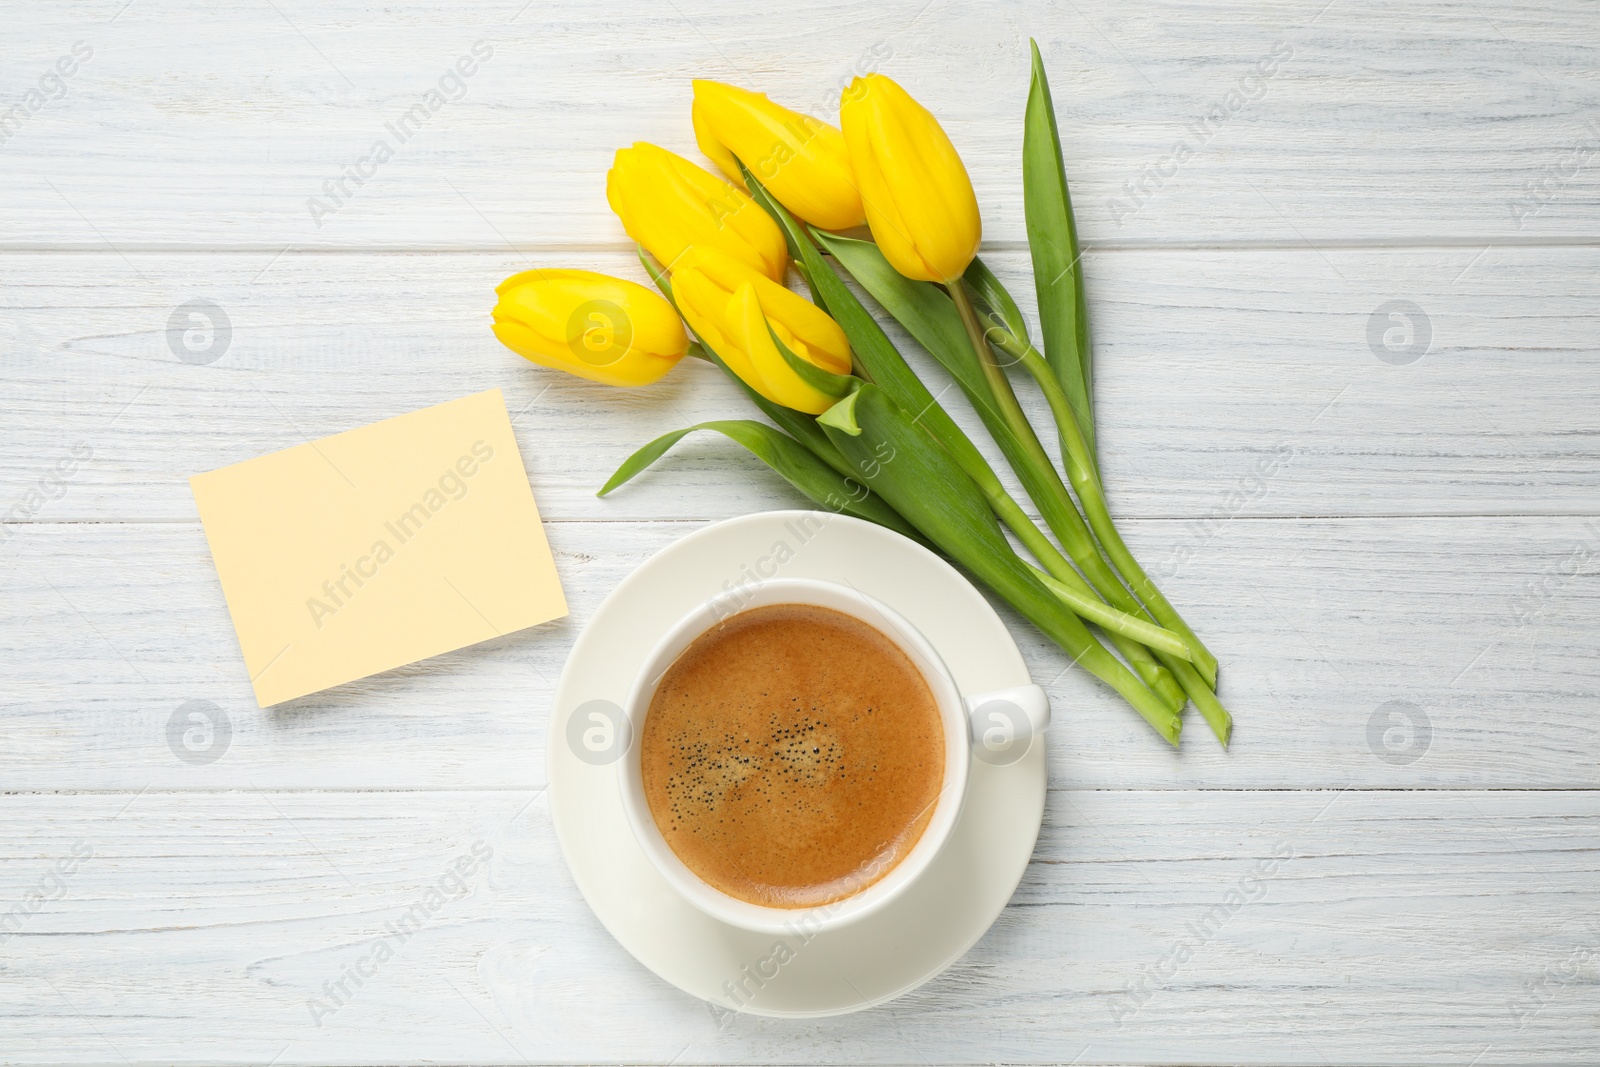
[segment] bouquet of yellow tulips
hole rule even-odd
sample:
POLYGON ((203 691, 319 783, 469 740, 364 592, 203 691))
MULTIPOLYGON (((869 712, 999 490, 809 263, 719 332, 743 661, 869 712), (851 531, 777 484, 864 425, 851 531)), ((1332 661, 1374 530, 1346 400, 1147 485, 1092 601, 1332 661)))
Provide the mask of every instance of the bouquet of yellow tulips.
POLYGON ((740 419, 690 426, 644 445, 599 490, 603 497, 639 473, 690 432, 714 429, 747 448, 814 502, 885 526, 940 550, 1002 597, 1091 673, 1117 691, 1169 742, 1178 744, 1184 707, 1190 700, 1225 746, 1232 719, 1215 694, 1218 663, 1129 552, 1107 509, 1095 449, 1091 354, 1078 243, 1048 83, 1036 45, 1024 130, 1022 182, 1043 349, 1033 343, 1016 302, 977 255, 982 231, 978 204, 964 165, 935 117, 892 80, 877 73, 855 79, 843 93, 837 128, 739 87, 694 81, 693 124, 698 146, 727 180, 667 150, 644 142, 617 151, 606 194, 664 299, 637 283, 584 271, 535 269, 501 284, 493 329, 505 345, 534 362, 615 387, 653 384, 687 354, 712 362, 731 376, 770 422, 740 419), (1044 520, 1042 529, 1004 487, 989 462, 903 358, 844 277, 853 280, 951 375, 1044 520), (1007 371, 1019 367, 1047 401, 1060 449, 1057 464, 1024 414, 1007 371), (791 265, 809 290, 809 299, 785 285, 791 265))

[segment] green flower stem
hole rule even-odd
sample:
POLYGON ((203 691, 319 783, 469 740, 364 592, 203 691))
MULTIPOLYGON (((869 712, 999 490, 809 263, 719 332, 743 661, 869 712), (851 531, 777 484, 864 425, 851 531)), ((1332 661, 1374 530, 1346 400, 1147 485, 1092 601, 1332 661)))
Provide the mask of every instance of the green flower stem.
MULTIPOLYGON (((1188 675, 1205 690, 1204 684, 1187 660, 1188 648, 1177 635, 1151 623, 1142 611, 1137 615, 1131 615, 1104 604, 1069 566, 1064 568, 1077 582, 1077 586, 1034 568, 1041 583, 1079 615, 1101 626, 1106 636, 1145 685, 1162 699, 1175 714, 1180 712, 1189 698, 1188 692, 1175 673, 1177 663, 1188 668, 1188 675), (1181 649, 1181 655, 1172 654, 1174 648, 1181 649)), ((1210 702, 1220 708, 1213 695, 1210 702)))
POLYGON ((1103 557, 1051 459, 1044 450, 1020 406, 1004 370, 997 363, 976 313, 962 285, 948 287, 990 391, 991 409, 1010 432, 1024 463, 1012 462, 1049 526, 1088 580, 1109 603, 1133 615, 1143 611, 1103 557))
MULTIPOLYGON (((972 397, 987 425, 994 421, 1010 432, 1003 437, 991 432, 1006 451, 1015 472, 1051 529, 1085 576, 1107 601, 1130 612, 1138 610, 1124 606, 1135 602, 1104 558, 1051 460, 1033 432, 1002 369, 995 362, 990 351, 974 318, 967 329, 990 395, 972 397)), ((972 310, 962 291, 964 308, 972 310)), ((963 314, 963 324, 967 325, 969 317, 963 314)))
POLYGON ((984 337, 997 343, 1003 352, 1019 361, 1040 386, 1055 417, 1065 445, 1064 465, 1092 530, 1109 557, 1158 622, 1181 635, 1193 651, 1192 661, 1210 686, 1214 687, 1218 662, 1171 605, 1128 550, 1111 519, 1102 488, 1068 398, 1041 354, 1031 345, 1016 338, 1009 330, 991 328, 984 337))
MULTIPOLYGON (((1143 625, 1164 634, 1172 633, 1153 625, 1135 602, 1135 615, 1112 608, 1101 600, 1055 546, 1037 528, 989 471, 989 479, 975 478, 995 513, 1044 568, 1041 576, 1046 574, 1053 580, 1045 583, 1047 588, 1082 617, 1101 625, 1108 638, 1145 685, 1165 701, 1174 712, 1181 710, 1187 699, 1186 693, 1170 670, 1161 663, 1142 639, 1143 625), (1139 624, 1133 627, 1105 624, 1111 619, 1139 624)), ((1179 638, 1182 659, 1188 659, 1188 650, 1179 638)))
MULTIPOLYGON (((995 514, 1045 569, 1058 581, 1084 597, 1094 598, 1095 593, 1049 539, 1040 530, 1005 489, 993 470, 975 449, 949 448, 950 456, 981 490, 995 514)), ((1181 709, 1187 698, 1184 691, 1175 678, 1140 642, 1114 630, 1108 630, 1107 635, 1144 684, 1176 710, 1181 709)), ((1134 611, 1143 616, 1142 608, 1129 596, 1134 611)), ((1084 541, 1088 541, 1087 527, 1084 527, 1084 541)))
MULTIPOLYGON (((1046 523, 1076 565, 1108 602, 1133 615, 1144 611, 1103 557, 1056 468, 1034 436, 1004 377, 987 377, 980 358, 976 359, 972 338, 948 292, 935 284, 912 281, 897 273, 874 243, 812 230, 813 236, 881 303, 954 378, 1046 523), (1011 422, 1003 413, 995 393, 997 385, 1011 401, 1011 422)), ((934 417, 948 417, 896 354, 883 367, 905 376, 922 391, 918 397, 899 387, 889 390, 903 408, 928 414, 917 418, 925 425, 938 425, 934 417)), ((963 447, 958 460, 977 479, 976 467, 988 465, 952 421, 950 441, 963 447)), ((846 306, 844 298, 854 299, 849 289, 839 289, 840 302, 848 312, 865 314, 858 302, 846 306)), ((824 285, 834 280, 833 276, 818 269, 813 272, 824 285)), ((1169 691, 1182 692, 1168 679, 1169 691)), ((863 340, 877 340, 870 332, 863 340)), ((802 243, 801 252, 812 252, 802 243)))
MULTIPOLYGON (((1020 362, 1039 383, 1061 428, 1064 453, 1068 458, 1069 477, 1073 466, 1070 459, 1073 440, 1071 432, 1077 425, 1068 399, 1048 365, 1032 345, 1017 338, 999 322, 993 322, 983 337, 1020 362)), ((1220 742, 1226 747, 1231 737, 1232 717, 1214 694, 1215 665, 1208 679, 1195 664, 1155 648, 1155 656, 1194 703, 1220 742)), ((1090 566, 1084 571, 1108 602, 1130 614, 1143 615, 1152 622, 1156 618, 1124 589, 1120 581, 1090 566)), ((1190 660, 1196 651, 1204 651, 1204 647, 1179 617, 1180 625, 1170 627, 1185 639, 1191 650, 1190 660)), ((1109 515, 1105 513, 1103 494, 1097 494, 1105 524, 1109 526, 1109 515)), ((1099 490, 1098 474, 1093 476, 1093 489, 1099 490)), ((1103 562, 1096 550, 1092 562, 1103 562)), ((1174 618, 1178 614, 1167 604, 1167 609, 1174 618)), ((1122 550, 1132 562, 1132 556, 1123 545, 1122 550)), ((1091 504, 1086 504, 1086 510, 1094 517, 1091 504)), ((1078 447, 1083 448, 1080 434, 1077 439, 1078 447)), ((1009 393, 1009 381, 1004 384, 1009 393)))
MULTIPOLYGON (((1074 614, 1099 626, 1144 686, 1165 705, 1169 714, 1177 717, 1189 697, 1174 673, 1156 657, 1164 655, 1146 646, 1153 640, 1166 646, 1160 635, 1167 635, 1187 656, 1188 648, 1177 635, 1141 618, 1107 606, 1003 489, 996 497, 986 493, 992 509, 1046 569, 1028 565, 1043 586, 1074 614)), ((1148 710, 1106 671, 1110 669, 1102 663, 1103 650, 1096 650, 1096 656, 1084 661, 1098 677, 1111 684, 1171 741, 1162 720, 1152 718, 1148 710)))
MULTIPOLYGON (((1054 545, 1027 516, 989 470, 987 479, 974 477, 995 513, 1057 583, 1047 587, 1081 616, 1092 619, 1098 609, 1115 611, 1103 602, 1054 545), (1077 603, 1084 600, 1091 601, 1099 607, 1089 611, 1079 610, 1077 603), (1065 596, 1057 586, 1064 588, 1070 594, 1065 596)), ((1138 638, 1113 627, 1105 627, 1107 636, 1143 682, 1175 711, 1182 708, 1187 698, 1179 683, 1138 638)), ((1142 622, 1149 621, 1117 610, 1116 616, 1142 622)), ((1145 615, 1135 604, 1139 616, 1145 615)))
MULTIPOLYGON (((1079 575, 1006 491, 988 462, 923 385, 851 291, 846 288, 820 256, 813 236, 764 190, 752 174, 745 172, 752 193, 783 230, 791 255, 808 269, 803 273, 814 297, 840 324, 850 338, 856 375, 884 387, 899 406, 916 414, 916 423, 930 433, 980 489, 996 515, 1056 578, 1092 596, 1079 575)), ((1111 630, 1107 635, 1142 682, 1174 710, 1181 709, 1187 698, 1173 675, 1143 645, 1111 630)), ((1085 524, 1063 492, 1066 510, 1046 522, 1076 534, 1078 553, 1104 567, 1085 524)), ((1022 469, 1023 480, 1032 498, 1052 501, 1051 496, 1034 485, 1030 471, 1022 469)), ((999 282, 981 271, 998 288, 999 282)))
MULTIPOLYGON (((981 490, 996 515, 1034 557, 1056 580, 1084 598, 1096 599, 1096 594, 1004 488, 994 472, 975 450, 950 449, 950 455, 981 490)), ((1181 709, 1187 698, 1184 690, 1174 676, 1139 640, 1109 627, 1106 635, 1143 682, 1175 711, 1181 709)), ((1126 598, 1134 613, 1145 615, 1141 606, 1127 594, 1106 567, 1107 578, 1126 598)), ((1130 618, 1127 610, 1116 612, 1119 617, 1130 618)), ((1093 558, 1104 565, 1090 543, 1093 558)), ((1083 540, 1089 541, 1086 526, 1083 540)), ((1189 653, 1185 644, 1184 659, 1189 653)))
MULTIPOLYGON (((996 331, 1002 332, 1024 344, 1032 345, 1024 322, 1014 321, 1010 308, 1014 307, 1014 302, 1001 283, 990 273, 975 271, 981 262, 975 257, 973 267, 969 269, 966 280, 972 291, 981 324, 985 326, 985 335, 996 348, 1002 347, 996 331)), ((1091 428, 1080 417, 1079 424, 1090 438, 1090 448, 1094 448, 1091 428)), ((1064 434, 1059 434, 1059 446, 1061 455, 1067 455, 1067 444, 1064 434)), ((1076 360, 1070 366, 1081 366, 1076 360)), ((1091 455, 1098 463, 1098 455, 1091 455)), ((1064 397, 1066 387, 1061 388, 1064 397)), ((1079 410, 1074 406, 1074 414, 1079 410)))
MULTIPOLYGON (((964 287, 957 284, 948 287, 989 388, 993 404, 990 409, 1011 431, 1010 435, 1020 454, 1012 459, 1014 466, 1051 528, 1090 583, 1110 605, 1134 616, 1143 615, 1149 622, 1157 621, 1125 587, 1100 552, 1052 462, 1035 435, 1004 372, 995 361, 964 287)), ((1151 662, 1152 651, 1134 647, 1124 636, 1112 632, 1109 636, 1146 683, 1176 707, 1182 708, 1184 691, 1173 673, 1172 657, 1155 650, 1155 662, 1151 662)), ((1183 631, 1178 631, 1192 651, 1193 646, 1183 631)), ((1065 576, 1051 568, 1055 578, 1067 580, 1065 576)), ((1048 555, 1039 559, 1049 567, 1048 555)))
POLYGON ((1231 738, 1232 716, 1216 697, 1214 692, 1191 663, 1157 652, 1157 656, 1170 669, 1183 689, 1193 701, 1221 744, 1226 748, 1231 738))
MULTIPOLYGON (((974 465, 960 464, 982 491, 996 515, 1054 579, 1082 597, 1097 599, 1095 592, 1006 491, 987 464, 981 463, 974 465)), ((1114 629, 1107 629, 1107 636, 1144 683, 1175 710, 1181 709, 1187 699, 1184 690, 1175 678, 1140 641, 1114 629)), ((1124 597, 1133 616, 1142 616, 1149 622, 1147 613, 1110 575, 1110 581, 1124 597)), ((1125 608, 1117 613, 1124 618, 1131 615, 1125 608)), ((1097 552, 1090 548, 1094 559, 1102 563, 1097 552)))
POLYGON ((1152 649, 1158 649, 1187 661, 1189 648, 1178 635, 1145 620, 1120 611, 1107 605, 1085 585, 1081 590, 1059 580, 1042 570, 1035 568, 1036 575, 1045 586, 1084 619, 1095 623, 1103 629, 1120 634, 1152 649))
POLYGON ((1117 690, 1169 743, 1178 744, 1182 717, 1097 641, 1084 623, 1038 580, 1037 572, 1022 560, 1008 542, 986 498, 940 445, 877 386, 864 385, 816 420, 839 449, 860 471, 859 477, 931 541, 1007 601, 1093 675, 1117 690))
POLYGON ((1155 652, 1144 644, 1114 631, 1106 631, 1106 636, 1123 656, 1133 670, 1148 687, 1165 701, 1175 714, 1181 712, 1187 700, 1186 692, 1168 667, 1164 665, 1161 657, 1167 654, 1155 652))

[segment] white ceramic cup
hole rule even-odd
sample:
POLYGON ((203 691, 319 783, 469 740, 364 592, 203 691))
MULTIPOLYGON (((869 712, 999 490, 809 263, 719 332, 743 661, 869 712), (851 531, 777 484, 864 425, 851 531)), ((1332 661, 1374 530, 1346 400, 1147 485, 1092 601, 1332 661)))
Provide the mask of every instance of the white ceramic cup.
POLYGON ((672 627, 656 644, 639 671, 624 708, 631 725, 631 745, 621 761, 620 783, 623 804, 635 837, 654 866, 678 893, 709 916, 745 930, 778 933, 845 926, 883 908, 922 876, 946 842, 961 813, 974 756, 993 765, 1015 762, 1050 724, 1049 700, 1043 689, 1032 684, 990 693, 964 696, 934 648, 908 621, 883 603, 852 588, 813 579, 771 579, 704 602, 672 627), (702 880, 683 863, 661 835, 647 802, 642 779, 642 736, 649 705, 665 672, 695 639, 738 611, 778 604, 807 604, 840 611, 870 625, 890 639, 911 659, 931 689, 944 723, 946 760, 941 793, 926 828, 915 846, 890 872, 857 893, 834 902, 808 908, 773 908, 731 897, 702 880))

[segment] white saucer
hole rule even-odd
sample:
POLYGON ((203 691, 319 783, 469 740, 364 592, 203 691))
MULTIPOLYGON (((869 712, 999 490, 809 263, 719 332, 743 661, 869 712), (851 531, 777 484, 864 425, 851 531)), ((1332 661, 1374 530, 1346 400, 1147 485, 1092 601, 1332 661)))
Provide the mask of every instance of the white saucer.
POLYGON ((1003 622, 975 588, 945 561, 899 535, 862 520, 821 512, 780 510, 717 523, 684 537, 640 566, 607 597, 575 644, 556 691, 548 745, 549 803, 559 842, 580 891, 607 930, 644 965, 671 984, 724 1010, 793 1017, 837 1015, 875 1006, 924 984, 955 962, 986 932, 1008 902, 1030 859, 1041 824, 1047 779, 1044 739, 1038 737, 1021 760, 1004 767, 973 761, 966 805, 946 847, 919 881, 884 911, 839 930, 776 936, 749 932, 714 921, 673 891, 650 863, 632 834, 620 800, 617 764, 583 759, 567 740, 573 711, 592 700, 623 704, 636 671, 659 636, 695 606, 756 577, 808 577, 849 584, 895 608, 926 635, 967 694, 997 690, 1030 682, 1023 659, 1003 622))

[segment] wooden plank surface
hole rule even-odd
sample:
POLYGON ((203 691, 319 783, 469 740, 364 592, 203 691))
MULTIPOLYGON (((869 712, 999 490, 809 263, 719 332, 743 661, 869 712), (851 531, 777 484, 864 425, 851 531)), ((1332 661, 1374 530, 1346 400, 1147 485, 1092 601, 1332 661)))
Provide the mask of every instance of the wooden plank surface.
POLYGON ((543 796, 528 792, 242 792, 12 797, 0 868, 0 899, 24 897, 62 857, 82 856, 47 903, 1 946, 0 999, 8 1062, 335 1064, 619 1061, 728 1063, 996 1061, 1246 1063, 1590 1063, 1600 1034, 1590 993, 1600 940, 1600 795, 1593 791, 1085 791, 1052 793, 1036 857, 1005 916, 961 963, 921 990, 875 1011, 817 1022, 717 1016, 644 970, 606 935, 578 897, 561 862, 543 796), (323 987, 371 956, 387 928, 474 848, 492 855, 459 886, 451 881, 429 922, 337 1005, 323 987))
MULTIPOLYGON (((1527 249, 1174 250, 1114 252, 1090 257, 1102 450, 1113 506, 1119 514, 1153 517, 1596 513, 1600 508, 1600 247, 1527 249), (1385 362, 1374 351, 1405 359, 1405 323, 1379 310, 1395 299, 1414 302, 1411 363, 1385 362)), ((603 502, 593 492, 630 452, 658 434, 708 418, 743 417, 753 409, 709 367, 687 364, 649 390, 615 390, 536 367, 502 348, 486 327, 497 282, 529 266, 575 265, 644 278, 636 262, 622 253, 564 252, 537 255, 187 255, 0 255, 0 327, 8 331, 5 371, 18 388, 0 444, 0 514, 35 487, 43 472, 80 444, 94 451, 38 519, 195 519, 187 476, 484 388, 503 389, 543 514, 553 519, 704 519, 730 516, 785 501, 759 466, 722 441, 686 441, 658 471, 603 502), (226 349, 205 365, 181 361, 167 327, 175 308, 194 298, 215 301, 232 325, 226 349)), ((992 261, 1030 309, 1032 285, 1025 254, 997 253, 992 261)), ((1018 383, 1043 426, 1049 419, 1030 384, 1018 383)), ((947 403, 987 443, 957 393, 947 403)), ((921 359, 930 382, 949 380, 921 359)))
POLYGON ((1497 9, 1469 0, 1303 0, 1281 5, 1162 2, 1119 11, 1078 4, 969 5, 925 0, 750 7, 731 0, 685 0, 665 5, 584 2, 381 5, 364 0, 283 0, 218 16, 203 1, 16 6, 8 15, 17 96, 81 40, 94 54, 4 146, 0 242, 11 247, 362 247, 498 248, 624 239, 604 205, 603 176, 615 149, 642 138, 693 154, 689 78, 708 77, 750 84, 795 107, 830 117, 850 75, 878 69, 903 81, 941 116, 974 176, 991 240, 1022 240, 1018 163, 1029 35, 1039 38, 1054 80, 1071 179, 1088 241, 1140 242, 1530 240, 1599 237, 1600 44, 1586 0, 1535 0, 1497 9), (440 103, 404 142, 388 129, 432 90, 440 103), (344 176, 382 138, 394 154, 358 186, 344 176), (479 41, 493 53, 470 78, 438 84, 479 41))
MULTIPOLYGON (((1006 612, 1036 680, 1050 688, 1059 726, 1050 736, 1053 784, 1067 788, 1567 788, 1600 786, 1600 769, 1586 757, 1600 739, 1594 635, 1600 628, 1600 524, 1591 518, 1467 520, 1235 520, 1202 537, 1187 522, 1143 521, 1125 524, 1130 544, 1142 558, 1179 564, 1166 587, 1223 662, 1222 694, 1238 721, 1232 749, 1224 754, 1195 717, 1180 752, 1160 744, 1136 715, 1016 616, 1006 612)), ((373 789, 535 788, 543 785, 548 706, 571 641, 616 583, 649 556, 699 524, 561 522, 547 526, 573 614, 569 618, 263 711, 256 708, 199 524, 66 524, 37 526, 15 541, 0 607, 0 659, 7 664, 0 782, 24 790, 183 790, 250 787, 373 789), (232 734, 213 762, 196 765, 169 744, 168 723, 190 701, 207 701, 225 715, 232 734)))
POLYGON ((0 1064, 1037 1063, 1533 1064, 1594 1062, 1597 1033, 1600 649, 1600 38, 1585 0, 1292 0, 1165 0, 1136 7, 839 0, 758 10, 726 0, 212 5, 191 0, 9 5, 0 104, 0 1025, 0 1064), (592 492, 637 444, 678 425, 746 411, 733 388, 695 365, 648 391, 614 392, 537 369, 499 347, 486 328, 495 283, 527 266, 579 266, 642 277, 602 192, 612 151, 638 138, 693 152, 688 78, 730 79, 826 117, 851 73, 891 73, 937 111, 966 159, 984 209, 986 257, 1031 311, 1017 161, 1030 34, 1050 66, 1081 230, 1096 334, 1105 475, 1129 541, 1220 656, 1238 731, 1224 754, 1197 724, 1176 753, 1014 616, 1006 617, 1057 710, 1045 826, 1029 873, 995 928, 953 970, 914 995, 858 1016, 808 1023, 717 1016, 638 966, 588 912, 559 857, 542 792, 548 703, 570 644, 606 592, 650 554, 708 521, 801 501, 725 441, 691 440, 611 500, 592 492), (571 618, 262 712, 255 708, 185 480, 194 473, 493 386, 503 390, 571 604, 571 618), (319 1025, 307 1006, 478 841, 494 857, 403 952, 319 1025), (168 332, 175 309, 212 300, 228 317, 227 345, 199 359, 168 332), (433 88, 449 98, 361 185, 344 172, 433 88), (214 761, 173 745, 186 706, 213 717, 214 761), (439 81, 478 46, 472 75, 439 81))

